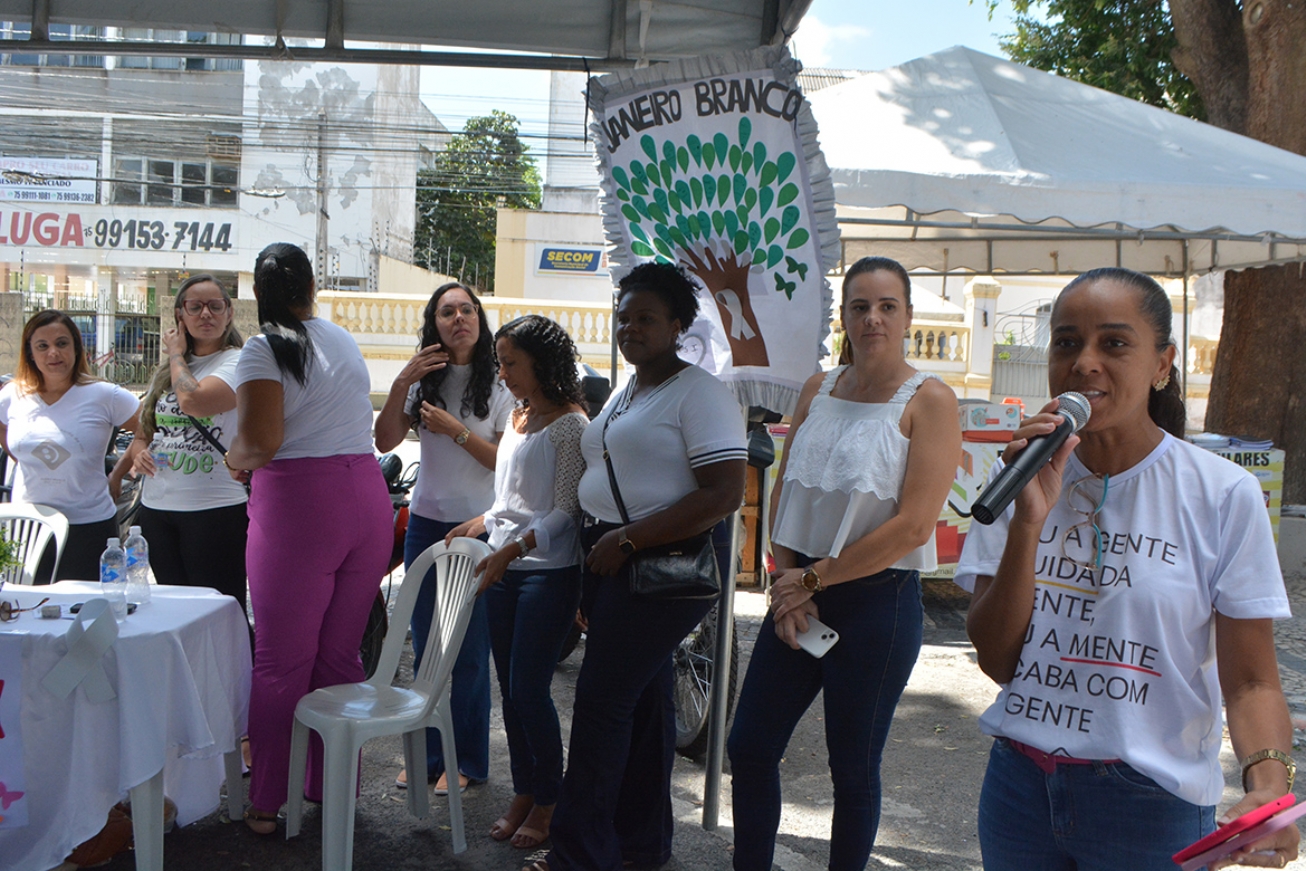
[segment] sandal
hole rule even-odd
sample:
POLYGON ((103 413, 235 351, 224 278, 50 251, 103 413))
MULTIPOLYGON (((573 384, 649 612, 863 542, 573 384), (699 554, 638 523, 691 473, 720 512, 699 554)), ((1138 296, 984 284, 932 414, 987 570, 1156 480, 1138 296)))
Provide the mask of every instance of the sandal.
POLYGON ((538 847, 549 838, 549 832, 554 806, 547 806, 535 805, 511 838, 511 845, 520 849, 532 849, 538 847))
POLYGON ((264 837, 276 834, 278 824, 278 813, 259 811, 251 807, 245 811, 243 816, 246 824, 250 831, 264 837))
POLYGON ((523 867, 522 871, 552 871, 545 857, 531 862, 523 867))
POLYGON ((489 833, 490 837, 497 841, 504 841, 514 837, 516 833, 525 822, 534 806, 531 796, 516 795, 508 810, 493 825, 489 833))

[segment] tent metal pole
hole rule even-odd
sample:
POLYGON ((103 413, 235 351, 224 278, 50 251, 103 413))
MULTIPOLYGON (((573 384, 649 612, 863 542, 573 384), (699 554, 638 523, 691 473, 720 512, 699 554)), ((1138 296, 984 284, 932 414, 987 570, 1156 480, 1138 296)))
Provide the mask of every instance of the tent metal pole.
MULTIPOLYGON (((722 579, 721 594, 717 607, 716 649, 714 654, 709 706, 709 737, 706 761, 702 823, 704 830, 714 831, 718 828, 722 766, 724 757, 730 685, 732 641, 734 626, 734 597, 738 567, 739 529, 741 512, 737 509, 730 517, 730 530, 729 571, 727 577, 722 579)), ((748 409, 743 406, 742 411, 747 427, 748 409)))
POLYGON ((1188 292, 1190 263, 1189 258, 1189 244, 1186 239, 1183 244, 1182 280, 1183 284, 1183 348, 1180 360, 1180 370, 1183 399, 1186 407, 1188 399, 1188 359, 1190 339, 1188 292))

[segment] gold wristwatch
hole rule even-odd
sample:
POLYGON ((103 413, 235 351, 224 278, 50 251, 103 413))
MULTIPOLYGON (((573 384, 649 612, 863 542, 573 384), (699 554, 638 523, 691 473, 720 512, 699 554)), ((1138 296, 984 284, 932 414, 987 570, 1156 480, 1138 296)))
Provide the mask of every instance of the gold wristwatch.
POLYGON ((801 576, 801 584, 803 588, 812 593, 816 593, 821 592, 824 588, 820 577, 813 564, 808 566, 801 576))
POLYGON ((464 446, 466 443, 471 433, 469 428, 465 428, 461 433, 454 437, 454 441, 460 446, 464 446))
POLYGON ((627 529, 624 525, 619 532, 619 547, 622 552, 627 555, 633 554, 637 549, 636 545, 628 538, 627 529))
POLYGON ((1292 793, 1297 765, 1294 759, 1286 753, 1274 748, 1268 748, 1253 753, 1241 760, 1242 777, 1244 792, 1247 791, 1246 775, 1249 768, 1257 763, 1271 759, 1282 763, 1287 771, 1287 792, 1292 793))

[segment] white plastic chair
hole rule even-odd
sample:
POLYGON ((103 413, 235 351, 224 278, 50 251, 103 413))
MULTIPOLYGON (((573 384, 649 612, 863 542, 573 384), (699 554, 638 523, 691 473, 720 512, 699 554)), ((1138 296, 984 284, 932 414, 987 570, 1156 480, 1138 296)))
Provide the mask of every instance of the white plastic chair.
POLYGON ((55 549, 54 572, 57 577, 58 564, 67 538, 69 525, 66 516, 55 509, 38 503, 0 503, 0 527, 6 537, 17 545, 16 557, 22 561, 21 578, 16 579, 19 584, 32 585, 43 554, 47 545, 53 540, 55 549))
MULTIPOLYGON (((287 839, 300 832, 310 728, 321 735, 324 745, 323 838, 323 871, 351 870, 359 752, 363 744, 374 737, 403 734, 409 812, 423 819, 429 810, 424 729, 431 725, 440 729, 444 759, 457 760, 448 700, 450 675, 470 618, 478 583, 472 569, 492 551, 483 541, 460 537, 447 546, 442 541, 425 550, 412 564, 404 576, 375 674, 368 682, 321 688, 305 696, 297 705, 292 739, 287 811, 287 839), (435 608, 423 660, 410 689, 391 686, 420 586, 434 563, 437 588, 435 608)), ((460 792, 455 786, 448 794, 454 853, 465 852, 466 844, 460 792)))

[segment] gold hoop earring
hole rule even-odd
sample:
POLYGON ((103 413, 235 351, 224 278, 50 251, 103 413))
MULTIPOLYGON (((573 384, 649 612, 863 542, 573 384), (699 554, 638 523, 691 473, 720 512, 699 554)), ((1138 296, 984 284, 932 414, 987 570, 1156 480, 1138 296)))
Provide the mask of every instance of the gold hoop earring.
POLYGON ((1153 390, 1157 392, 1163 391, 1170 383, 1170 376, 1167 375, 1155 384, 1153 386, 1153 390))

